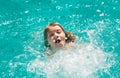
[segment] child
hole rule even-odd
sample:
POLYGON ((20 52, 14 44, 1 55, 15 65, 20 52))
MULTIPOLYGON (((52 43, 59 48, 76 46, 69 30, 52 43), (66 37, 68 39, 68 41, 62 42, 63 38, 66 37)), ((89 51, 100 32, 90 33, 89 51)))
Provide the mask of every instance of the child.
POLYGON ((44 43, 45 47, 49 49, 54 52, 55 52, 60 49, 66 48, 73 45, 74 40, 75 42, 76 37, 70 32, 65 31, 61 25, 58 23, 54 22, 52 23, 51 23, 45 28, 44 33, 44 43))

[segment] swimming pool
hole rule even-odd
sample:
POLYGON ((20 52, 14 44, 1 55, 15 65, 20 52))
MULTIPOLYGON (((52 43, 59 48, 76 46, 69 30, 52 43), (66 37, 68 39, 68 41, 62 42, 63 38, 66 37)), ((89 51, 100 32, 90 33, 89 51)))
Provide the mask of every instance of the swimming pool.
POLYGON ((77 1, 71 0, 59 0, 61 1, 55 0, 7 0, 9 1, 0 0, 0 19, 1 17, 0 24, 0 77, 3 78, 119 78, 120 76, 119 71, 120 73, 120 41, 119 43, 120 37, 119 38, 120 31, 120 4, 119 0, 78 0, 77 1), (78 38, 76 42, 76 43, 81 44, 87 44, 87 47, 78 48, 75 50, 69 51, 65 53, 66 52, 61 51, 56 54, 55 54, 54 58, 46 60, 43 54, 47 50, 44 48, 43 39, 43 31, 46 25, 51 22, 58 22, 62 24, 65 29, 74 33, 78 38))

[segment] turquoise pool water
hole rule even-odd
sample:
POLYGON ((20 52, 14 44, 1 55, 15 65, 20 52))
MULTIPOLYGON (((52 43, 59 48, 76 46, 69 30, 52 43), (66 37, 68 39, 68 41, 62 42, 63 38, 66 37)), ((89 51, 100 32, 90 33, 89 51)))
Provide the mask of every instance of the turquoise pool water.
POLYGON ((120 35, 119 37, 120 31, 120 1, 118 0, 75 0, 20 0, 0 0, 0 78, 120 78, 120 35), (53 58, 51 59, 46 59, 44 55, 42 54, 47 51, 44 47, 43 40, 43 31, 46 25, 51 22, 58 22, 62 24, 65 29, 74 33, 78 38, 76 41, 76 43, 84 45, 80 47, 76 48, 76 50, 65 51, 61 51, 55 54, 53 58), (87 46, 84 47, 86 44, 87 46))

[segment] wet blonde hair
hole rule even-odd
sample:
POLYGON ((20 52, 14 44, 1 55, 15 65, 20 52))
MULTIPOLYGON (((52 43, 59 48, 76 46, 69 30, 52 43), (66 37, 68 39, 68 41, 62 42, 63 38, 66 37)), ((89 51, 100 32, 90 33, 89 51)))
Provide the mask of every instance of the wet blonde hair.
POLYGON ((76 37, 75 35, 74 35, 70 32, 65 31, 62 26, 58 23, 57 22, 53 22, 49 24, 48 25, 45 29, 44 32, 44 43, 45 47, 48 47, 49 49, 50 46, 48 42, 48 34, 47 34, 49 30, 48 26, 53 26, 51 27, 58 26, 62 29, 65 34, 66 38, 66 43, 73 42, 75 41, 76 37))

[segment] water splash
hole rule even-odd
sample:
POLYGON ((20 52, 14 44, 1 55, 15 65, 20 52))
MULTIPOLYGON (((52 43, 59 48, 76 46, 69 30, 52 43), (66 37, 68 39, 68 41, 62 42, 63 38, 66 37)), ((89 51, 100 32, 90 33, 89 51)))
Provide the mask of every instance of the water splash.
POLYGON ((115 62, 116 61, 111 62, 110 59, 108 62, 108 58, 112 58, 112 54, 103 52, 103 51, 98 48, 93 47, 93 45, 89 45, 90 44, 86 45, 81 45, 85 47, 78 47, 75 49, 63 51, 63 50, 57 52, 53 55, 49 57, 46 58, 46 61, 43 61, 39 58, 37 58, 29 63, 27 67, 27 71, 30 72, 38 74, 36 75, 41 75, 41 74, 45 75, 46 73, 47 78, 62 78, 60 77, 65 78, 86 78, 90 77, 92 78, 96 78, 99 76, 95 74, 97 73, 97 72, 101 70, 102 70, 103 73, 105 69, 106 70, 110 70, 109 69, 115 62))

